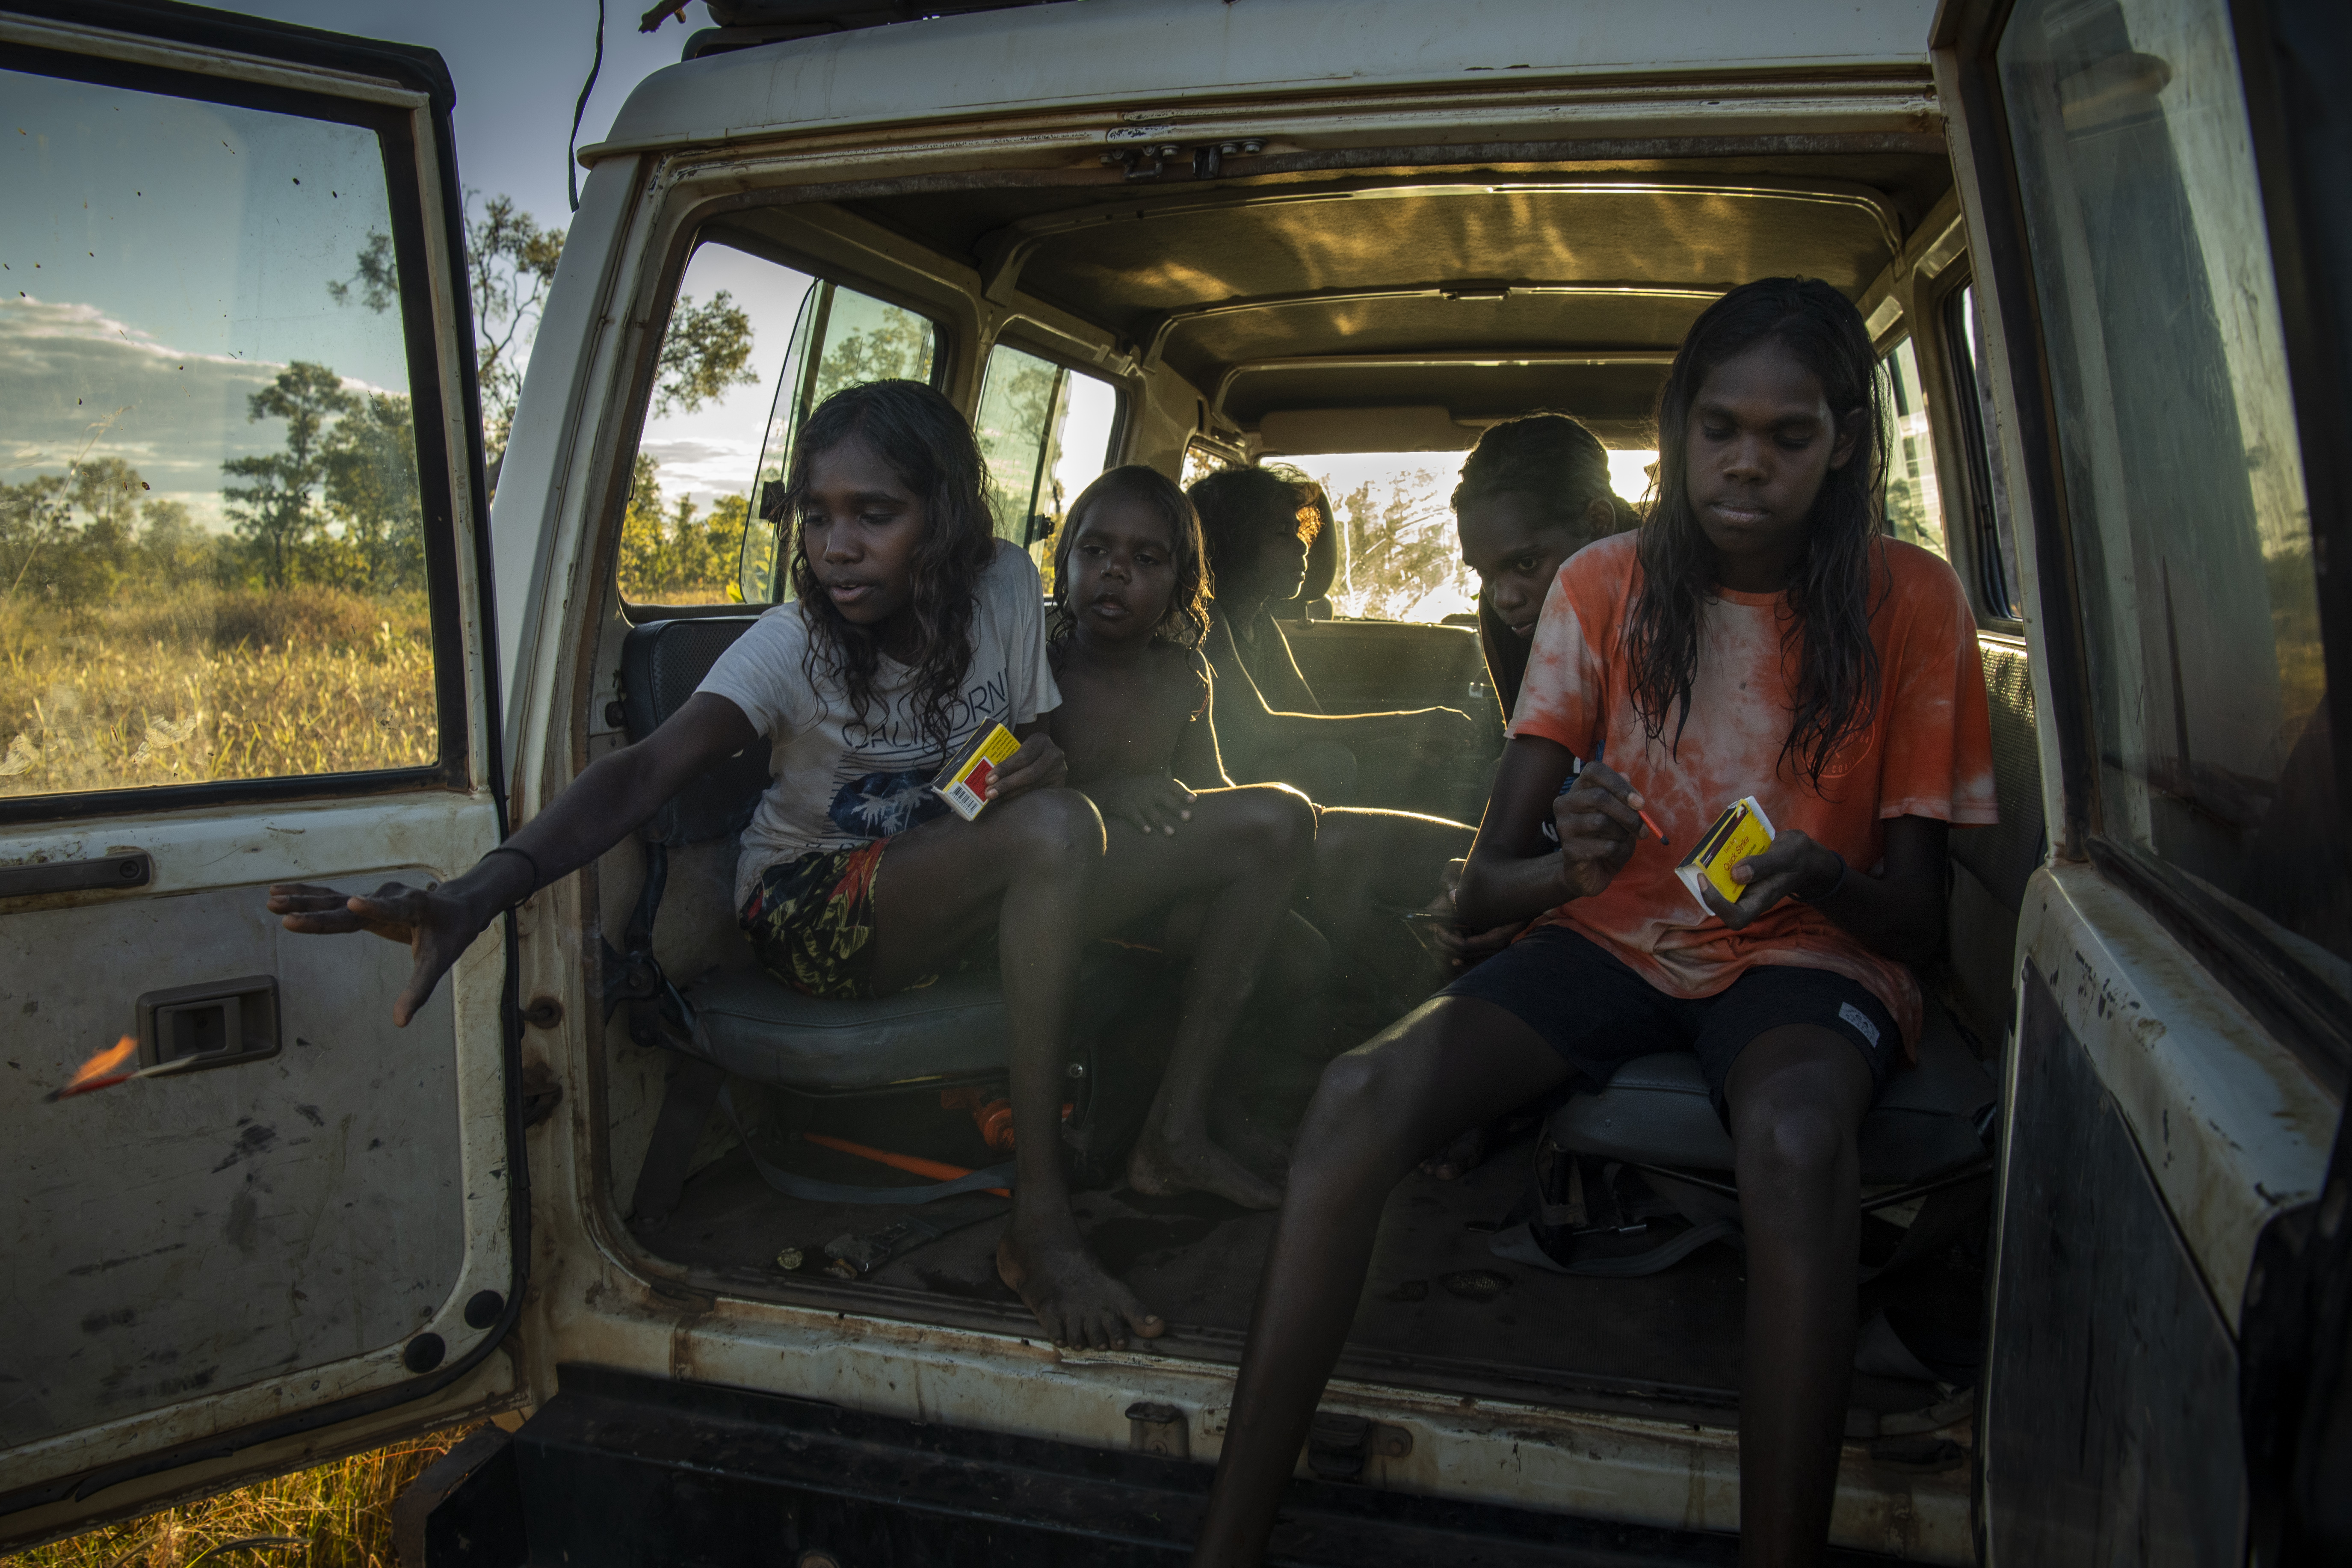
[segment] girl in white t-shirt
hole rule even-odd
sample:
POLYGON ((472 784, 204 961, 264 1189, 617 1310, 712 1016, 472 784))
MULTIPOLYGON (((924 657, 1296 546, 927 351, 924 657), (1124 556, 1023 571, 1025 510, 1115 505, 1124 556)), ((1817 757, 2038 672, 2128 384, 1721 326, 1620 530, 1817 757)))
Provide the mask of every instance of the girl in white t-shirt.
MULTIPOLYGON (((787 514, 798 522, 789 566, 797 598, 770 611, 722 657, 698 690, 651 736, 593 762, 561 795, 465 876, 425 891, 390 884, 370 899, 300 885, 274 889, 270 906, 294 931, 373 931, 411 943, 416 969, 394 1012, 404 1025, 448 966, 499 911, 605 851, 706 769, 767 737, 774 777, 745 834, 736 888, 741 919, 771 973, 811 994, 866 998, 927 984, 1000 930, 1018 1178, 1013 1215, 999 1247, 999 1269, 1056 1342, 1104 1348, 1160 1334, 1165 1325, 1089 1256, 1070 1211, 1057 1134, 1079 952, 1087 941, 1197 889, 1106 868, 1103 821, 1087 797, 1063 786, 1066 763, 1040 720, 1060 701, 1045 656, 1040 578, 1025 553, 996 538, 982 489, 984 468, 970 427, 950 402, 925 384, 889 380, 845 390, 816 408, 799 435, 787 483, 787 514), (936 771, 1000 721, 1022 742, 988 784, 989 805, 971 822, 949 813, 927 787, 936 771)), ((1210 1163, 1204 1129, 1179 1130, 1210 1163)))

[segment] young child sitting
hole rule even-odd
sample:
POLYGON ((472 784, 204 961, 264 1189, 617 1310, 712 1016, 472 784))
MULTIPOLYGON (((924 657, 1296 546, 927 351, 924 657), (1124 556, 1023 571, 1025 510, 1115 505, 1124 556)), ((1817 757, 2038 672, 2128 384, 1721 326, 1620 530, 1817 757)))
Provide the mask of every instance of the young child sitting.
POLYGON ((1286 781, 1315 795, 1318 821, 1315 871, 1308 887, 1306 910, 1329 944, 1348 994, 1370 1001, 1373 1021, 1396 1016, 1419 1002, 1435 982, 1426 958, 1398 917, 1423 903, 1447 863, 1466 854, 1475 831, 1466 824, 1416 812, 1351 806, 1361 759, 1377 756, 1381 771, 1401 776, 1449 771, 1476 734, 1468 715, 1450 708, 1339 715, 1323 714, 1271 609, 1300 593, 1311 537, 1331 522, 1318 487, 1296 473, 1255 467, 1220 470, 1196 481, 1188 493, 1200 515, 1213 587, 1210 627, 1202 647, 1225 700, 1219 715, 1219 743, 1234 777, 1286 781))
POLYGON ((1259 1294, 1195 1563, 1255 1563, 1363 1286, 1387 1192, 1423 1156, 1467 1127, 1570 1084, 1599 1085, 1626 1059, 1676 1045, 1696 1052, 1732 1136, 1748 1254, 1739 1436, 1743 1563, 1813 1563, 1824 1547, 1843 1436, 1855 1331, 1859 1122, 1920 1026, 1921 996, 1907 963, 1940 950, 1948 826, 1995 820, 1984 689, 1970 606, 1948 565, 1883 529, 1886 415, 1870 334, 1844 296, 1821 281, 1770 279, 1733 289, 1700 316, 1677 355, 1660 399, 1658 498, 1639 531, 1591 545, 1566 563, 1539 625, 1503 763, 1459 896, 1472 925, 1539 917, 1526 937, 1326 1072, 1305 1123, 1259 1294), (1769 849, 1735 868, 1740 898, 1694 902, 1642 815, 1684 847, 1733 799, 1754 793, 1780 833, 1769 849), (1572 756, 1601 757, 1561 796, 1572 756))
POLYGON ((1069 762, 1069 783, 1094 799, 1110 825, 1103 878, 1192 890, 1171 902, 1155 934, 1165 951, 1187 962, 1176 1046, 1128 1173, 1130 1186, 1151 1194, 1199 1187, 1250 1207, 1273 1208, 1280 1193, 1209 1140, 1206 1115, 1219 1058, 1271 952, 1286 947, 1295 971, 1299 936, 1319 942, 1287 910, 1311 863, 1315 819, 1306 797, 1280 784, 1234 787, 1223 771, 1211 719, 1209 669, 1197 646, 1204 627, 1205 573, 1198 523, 1181 489, 1157 470, 1139 465, 1109 469, 1077 496, 1056 539, 1050 656, 1063 699, 1047 725, 1069 762))
MULTIPOLYGON (((1123 925, 1173 899, 1223 886, 1211 868, 1176 867, 1157 877, 1106 872, 1103 822, 1087 797, 1062 786, 1067 763, 1040 721, 1059 700, 1045 656, 1041 584, 1026 554, 995 538, 971 427, 940 394, 908 380, 845 389, 817 407, 799 435, 787 477, 794 599, 768 611, 720 658, 698 690, 649 737, 596 759, 557 797, 464 876, 424 890, 390 883, 366 897, 299 884, 273 889, 269 907, 296 932, 372 931, 411 945, 415 967, 394 1015, 404 1026, 449 966, 498 912, 604 852, 698 774, 766 737, 775 774, 744 835, 735 894, 763 967, 805 993, 869 998, 927 984, 999 929, 1019 935, 997 945, 1010 1032, 1017 1192, 997 1265, 1055 1342, 1107 1348, 1163 1332, 1163 1324, 1089 1256, 1070 1210, 1057 1127, 1080 951, 1093 932, 1123 925), (1001 721, 1023 739, 985 791, 991 803, 970 822, 950 814, 927 786, 938 769, 1001 721)), ((1153 1166, 1163 1191, 1222 1163, 1202 1135, 1163 1118, 1153 1166)))
POLYGON ((1243 781, 1280 780, 1300 787, 1326 806, 1353 803, 1366 753, 1376 751, 1391 763, 1448 759, 1472 742, 1476 731, 1466 714, 1447 707, 1376 713, 1327 714, 1301 671, 1272 610, 1300 594, 1311 541, 1329 521, 1318 488, 1293 471, 1251 467, 1223 469, 1196 481, 1188 493, 1202 521, 1214 600, 1203 647, 1226 694, 1223 747, 1229 771, 1243 781))
MULTIPOLYGON (((1477 607, 1480 638, 1491 683, 1507 718, 1517 705, 1538 617, 1563 563, 1589 542, 1634 527, 1637 516, 1613 491, 1605 447, 1587 427, 1565 415, 1542 412, 1489 426, 1465 459, 1452 500, 1462 559, 1481 579, 1477 607)), ((1499 952, 1526 928, 1520 920, 1480 931, 1465 931, 1454 918, 1462 861, 1450 862, 1426 931, 1456 973, 1499 952)), ((1478 1165, 1507 1130, 1508 1119, 1463 1132, 1423 1167, 1439 1179, 1453 1180, 1478 1165)))
POLYGON ((1480 578, 1478 615, 1481 643, 1494 688, 1507 718, 1517 703, 1538 617, 1561 565, 1587 543, 1635 527, 1638 516, 1613 490, 1605 447, 1585 426, 1563 414, 1539 413, 1496 424, 1485 431, 1465 461, 1451 500, 1462 559, 1480 578))

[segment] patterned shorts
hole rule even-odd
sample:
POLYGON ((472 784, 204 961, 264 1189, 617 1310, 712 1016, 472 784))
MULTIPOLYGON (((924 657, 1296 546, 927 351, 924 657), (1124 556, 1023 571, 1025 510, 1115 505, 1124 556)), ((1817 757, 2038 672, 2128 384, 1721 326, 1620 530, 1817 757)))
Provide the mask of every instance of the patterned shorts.
POLYGON ((864 999, 877 994, 870 982, 875 940, 874 885, 888 839, 879 839, 848 848, 816 851, 766 868, 740 914, 740 923, 751 939, 763 969, 803 994, 824 998, 864 999))
MULTIPOLYGON (((876 931, 875 884, 889 839, 886 837, 846 848, 816 851, 766 868, 738 917, 764 970, 804 994, 828 999, 864 1000, 881 995, 872 982, 876 931)), ((992 937, 945 966, 956 973, 995 959, 992 937)), ((932 973, 910 982, 905 990, 929 986, 940 977, 932 973)))

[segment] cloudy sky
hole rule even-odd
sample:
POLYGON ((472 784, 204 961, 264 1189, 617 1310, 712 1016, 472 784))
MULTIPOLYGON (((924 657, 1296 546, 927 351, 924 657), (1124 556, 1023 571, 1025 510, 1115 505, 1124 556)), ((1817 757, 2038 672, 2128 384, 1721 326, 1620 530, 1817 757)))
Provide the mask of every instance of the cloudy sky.
MULTIPOLYGON (((328 285, 351 281, 370 234, 386 228, 383 168, 372 136, 357 129, 0 71, 0 482, 16 482, 88 457, 120 456, 135 464, 156 493, 185 500, 201 521, 219 523, 219 463, 227 457, 278 448, 283 426, 247 418, 249 395, 296 358, 331 364, 351 385, 401 389, 406 380, 396 314, 371 311, 358 293, 338 304, 328 285)), ((319 27, 426 45, 440 50, 457 80, 459 178, 471 193, 507 195, 545 225, 568 224, 565 140, 595 42, 593 0, 276 0, 235 8, 319 27)), ((720 405, 657 421, 646 437, 669 489, 709 495, 748 488, 775 370, 806 279, 747 258, 709 254, 691 268, 686 291, 701 300, 723 286, 752 314, 758 385, 736 389, 720 405)), ((583 144, 599 138, 636 81, 676 59, 688 29, 709 25, 699 0, 654 35, 639 35, 635 5, 607 10, 603 68, 580 130, 583 144)))

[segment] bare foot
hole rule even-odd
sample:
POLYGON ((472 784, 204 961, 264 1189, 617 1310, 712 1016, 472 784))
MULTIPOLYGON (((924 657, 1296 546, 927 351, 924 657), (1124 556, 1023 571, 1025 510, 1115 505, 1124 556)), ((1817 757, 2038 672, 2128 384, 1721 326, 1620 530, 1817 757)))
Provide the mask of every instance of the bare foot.
POLYGON ((1457 1180, 1484 1163, 1491 1149, 1494 1128, 1490 1125, 1481 1125, 1459 1134, 1436 1154, 1423 1162, 1421 1167, 1424 1173, 1442 1182, 1457 1180))
POLYGON ((1282 1189, 1255 1175, 1236 1159, 1204 1136, 1181 1142, 1170 1141, 1156 1128, 1148 1124, 1139 1135, 1130 1155, 1128 1171, 1129 1184, 1137 1192, 1154 1196, 1172 1196, 1187 1191, 1203 1191, 1249 1209, 1268 1210, 1280 1206, 1282 1189))
POLYGON ((1154 1340, 1165 1331, 1164 1321, 1149 1311, 1124 1284, 1106 1273, 1085 1247, 1072 1222, 1025 1227, 1017 1215, 1000 1240, 996 1259, 1000 1277, 1033 1311, 1045 1333, 1057 1345, 1075 1348, 1123 1349, 1129 1335, 1154 1340))

